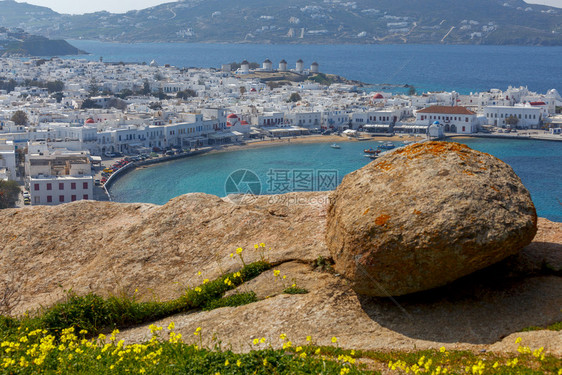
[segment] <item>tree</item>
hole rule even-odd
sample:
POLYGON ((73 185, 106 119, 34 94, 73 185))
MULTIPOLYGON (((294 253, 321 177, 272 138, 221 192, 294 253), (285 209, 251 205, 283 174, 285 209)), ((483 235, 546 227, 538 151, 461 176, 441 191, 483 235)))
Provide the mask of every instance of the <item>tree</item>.
POLYGON ((93 100, 89 99, 86 99, 82 102, 81 109, 97 109, 101 108, 100 106, 96 104, 93 100))
POLYGON ((19 197, 20 191, 18 184, 14 181, 8 181, 0 180, 0 209, 9 208, 14 206, 17 201, 19 197))
POLYGON ((63 98, 64 98, 64 94, 61 92, 56 92, 51 95, 55 99, 57 103, 61 103, 63 98))
POLYGON ((171 98, 166 94, 165 94, 161 88, 160 88, 156 96, 157 96, 159 100, 166 100, 171 98))
POLYGON ((291 94, 288 101, 291 102, 297 102, 301 100, 302 99, 300 95, 296 92, 291 94))
POLYGON ((506 124, 516 127, 518 123, 518 118, 515 116, 511 115, 505 120, 506 124))
POLYGON ((162 108, 162 104, 159 102, 153 102, 149 103, 149 108, 152 110, 161 110, 162 108))
POLYGON ((17 125, 27 125, 28 123, 28 118, 26 113, 20 110, 19 110, 15 112, 11 118, 11 122, 12 121, 17 125))
POLYGON ((196 97, 197 95, 197 94, 194 90, 190 89, 185 89, 187 90, 177 92, 176 97, 181 99, 186 100, 191 97, 196 97))
POLYGON ((415 87, 411 85, 410 87, 409 85, 408 94, 409 96, 413 96, 416 95, 416 91, 415 87))
POLYGON ((127 103, 123 100, 116 98, 111 98, 108 103, 108 107, 110 107, 118 109, 124 111, 127 109, 127 103))
POLYGON ((241 95, 244 95, 245 91, 246 93, 246 88, 244 86, 240 86, 239 90, 241 95))
POLYGON ((132 90, 128 89, 124 89, 118 94, 117 95, 119 98, 124 99, 125 99, 130 96, 134 95, 134 92, 132 90))
POLYGON ((148 80, 145 79, 143 85, 143 87, 141 91, 141 94, 145 95, 149 95, 151 92, 150 84, 149 84, 148 80))
POLYGON ((64 84, 62 81, 58 80, 55 81, 47 82, 46 87, 49 93, 60 92, 62 92, 64 89, 64 84))
POLYGON ((92 78, 88 87, 89 98, 90 97, 98 96, 100 89, 95 78, 92 78))

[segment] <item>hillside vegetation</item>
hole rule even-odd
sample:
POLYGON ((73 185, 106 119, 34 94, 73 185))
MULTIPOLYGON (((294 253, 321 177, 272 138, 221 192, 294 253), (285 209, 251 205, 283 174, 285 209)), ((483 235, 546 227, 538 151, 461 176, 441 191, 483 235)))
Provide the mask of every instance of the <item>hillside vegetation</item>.
POLYGON ((82 15, 59 14, 47 8, 9 1, 0 2, 0 26, 19 27, 40 35, 59 38, 81 38, 97 40, 129 42, 175 41, 198 42, 288 43, 416 43, 562 45, 562 11, 558 8, 527 4, 521 0, 403 0, 399 1, 383 0, 332 1, 312 0, 305 3, 295 0, 288 0, 284 2, 248 0, 185 0, 160 5, 146 9, 119 14, 100 12, 82 15))

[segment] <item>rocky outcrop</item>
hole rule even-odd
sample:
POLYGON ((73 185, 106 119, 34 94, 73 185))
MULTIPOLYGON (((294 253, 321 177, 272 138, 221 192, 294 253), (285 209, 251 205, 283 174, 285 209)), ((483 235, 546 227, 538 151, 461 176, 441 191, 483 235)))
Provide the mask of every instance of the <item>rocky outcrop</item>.
MULTIPOLYGON (((310 334, 319 345, 330 344, 331 337, 336 336, 341 347, 350 349, 405 350, 446 347, 452 349, 516 351, 515 338, 521 334, 526 345, 536 348, 543 346, 547 352, 562 356, 562 332, 545 331, 515 333, 528 326, 545 326, 562 320, 562 224, 539 219, 537 236, 523 251, 493 266, 438 289, 391 299, 358 295, 353 289, 349 281, 328 268, 330 252, 326 244, 326 215, 330 193, 301 193, 271 197, 265 196, 237 203, 204 194, 190 194, 173 199, 164 206, 83 201, 52 207, 30 207, 0 211, 0 278, 10 279, 22 298, 14 313, 49 305, 61 298, 64 290, 71 289, 80 295, 90 291, 101 294, 134 294, 141 300, 165 300, 178 297, 186 288, 242 267, 240 261, 229 256, 239 245, 245 249, 242 254, 247 263, 261 258, 261 253, 254 250, 253 244, 263 242, 267 245, 266 257, 275 267, 239 287, 241 292, 254 291, 260 300, 249 305, 179 314, 154 323, 165 327, 172 320, 186 341, 195 340, 194 330, 201 326, 204 345, 214 346, 213 336, 236 351, 249 351, 253 338, 264 337, 275 347, 280 347, 279 334, 286 333, 295 344, 306 343, 305 336, 310 334), (282 292, 290 282, 306 288, 309 294, 287 295, 282 292), (288 278, 274 277, 274 269, 288 278), (318 262, 320 256, 328 261, 318 262)), ((120 335, 127 343, 142 342, 150 336, 148 324, 123 331, 120 335)))
POLYGON ((207 194, 189 194, 175 198, 163 206, 144 204, 123 204, 108 202, 89 202, 85 201, 50 207, 43 206, 18 209, 0 210, 0 275, 17 282, 22 299, 17 312, 49 305, 60 299, 65 290, 72 289, 79 294, 94 291, 104 294, 130 292, 138 288, 144 298, 174 299, 189 285, 199 284, 202 280, 198 272, 211 280, 226 271, 233 271, 240 267, 239 260, 228 257, 238 246, 248 250, 243 253, 246 262, 259 261, 261 253, 254 251, 254 243, 267 243, 266 255, 272 263, 280 263, 292 258, 310 263, 320 255, 329 256, 324 243, 324 226, 327 197, 325 193, 299 193, 299 201, 293 200, 294 194, 273 198, 262 196, 242 205, 207 194))
POLYGON ((353 287, 358 293, 376 296, 397 296, 438 287, 491 265, 518 252, 532 240, 536 232, 536 212, 529 193, 509 166, 493 156, 473 150, 461 144, 445 142, 427 142, 412 145, 388 154, 347 176, 333 194, 328 212, 326 241, 335 261, 336 270, 353 283, 353 287))

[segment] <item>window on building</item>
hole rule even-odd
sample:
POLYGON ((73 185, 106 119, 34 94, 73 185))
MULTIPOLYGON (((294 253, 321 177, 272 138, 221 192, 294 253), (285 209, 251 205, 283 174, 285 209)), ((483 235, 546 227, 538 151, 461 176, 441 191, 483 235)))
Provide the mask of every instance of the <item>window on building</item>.
POLYGON ((59 195, 59 202, 62 203, 64 202, 64 195, 59 195))
POLYGON ((52 184, 51 183, 47 183, 47 190, 52 190, 52 184))
POLYGON ((35 191, 39 191, 40 189, 40 184, 36 183, 34 185, 34 189, 35 191))
POLYGON ((47 197, 47 201, 48 203, 52 202, 52 196, 48 195, 47 197))
POLYGON ((462 132, 465 132, 465 126, 462 126, 462 132))
POLYGON ((469 120, 467 116, 465 119, 465 122, 468 122, 469 120))
POLYGON ((34 204, 40 204, 40 197, 36 196, 35 198, 34 196, 34 204))
POLYGON ((84 194, 83 197, 84 200, 88 200, 88 194, 84 194))
POLYGON ((76 184, 77 183, 73 182, 71 184, 71 189, 74 190, 76 189, 76 184))
POLYGON ((64 190, 64 183, 60 182, 62 183, 59 183, 59 190, 64 190))
POLYGON ((77 198, 76 195, 71 195, 71 200, 72 202, 76 201, 77 198))
POLYGON ((84 182, 83 185, 83 189, 88 189, 88 182, 84 182))

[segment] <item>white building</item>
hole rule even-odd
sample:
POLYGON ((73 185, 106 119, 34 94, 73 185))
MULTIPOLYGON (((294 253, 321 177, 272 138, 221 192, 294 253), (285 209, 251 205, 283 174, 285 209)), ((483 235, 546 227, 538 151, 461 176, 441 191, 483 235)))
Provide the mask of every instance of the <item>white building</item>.
POLYGON ((296 63, 295 70, 298 73, 303 73, 304 69, 304 63, 302 59, 298 59, 296 63))
POLYGON ((319 73, 319 64, 317 62, 313 62, 311 65, 310 70, 311 73, 319 73))
POLYGON ((484 115, 486 118, 489 125, 504 127, 508 125, 515 128, 538 128, 540 125, 543 118, 545 109, 544 108, 529 106, 488 106, 484 108, 484 115))
POLYGON ((0 140, 0 180, 16 180, 17 175, 16 162, 16 156, 15 147, 12 141, 0 140))
POLYGON ((252 118, 252 125, 263 127, 274 126, 280 126, 284 124, 284 112, 265 112, 261 114, 253 117, 252 118))
POLYGON ((262 70, 268 72, 273 70, 272 67, 272 62, 268 59, 267 59, 263 62, 262 66, 262 70))
POLYGON ((54 205, 81 200, 86 200, 93 199, 93 192, 94 182, 88 152, 63 152, 61 151, 49 152, 46 145, 36 145, 37 147, 29 146, 31 151, 40 148, 43 152, 37 153, 29 153, 26 158, 26 173, 27 179, 26 183, 30 192, 32 205, 54 205))
POLYGON ((415 122, 417 126, 423 125, 428 127, 436 121, 443 125, 445 132, 449 132, 463 134, 473 133, 477 131, 478 121, 476 113, 471 111, 464 107, 458 106, 433 106, 417 111, 415 115, 416 119, 415 122))
POLYGON ((308 128, 321 128, 321 112, 293 112, 295 113, 290 113, 286 115, 286 122, 292 126, 296 126, 308 128))

